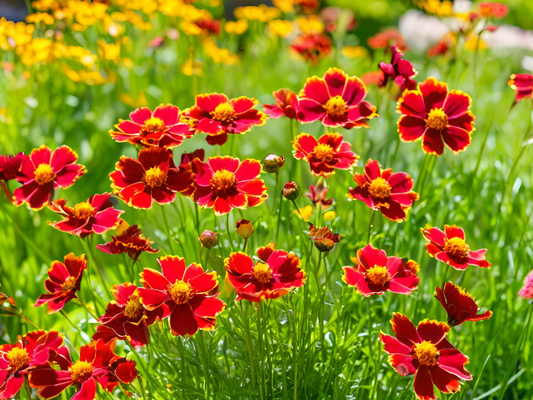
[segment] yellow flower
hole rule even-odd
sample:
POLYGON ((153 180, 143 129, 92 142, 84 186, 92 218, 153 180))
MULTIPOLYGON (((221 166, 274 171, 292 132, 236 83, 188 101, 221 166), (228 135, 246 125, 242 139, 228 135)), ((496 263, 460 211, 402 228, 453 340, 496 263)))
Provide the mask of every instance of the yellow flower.
POLYGON ((280 16, 280 12, 277 8, 269 7, 263 4, 257 6, 237 7, 234 12, 235 17, 239 19, 243 19, 260 21, 265 23, 280 16))
POLYGON ((294 6, 294 1, 292 0, 273 0, 273 5, 284 13, 292 13, 295 11, 294 6))
POLYGON ((298 216, 298 218, 302 219, 302 217, 305 222, 309 221, 312 216, 313 212, 313 207, 309 205, 308 205, 303 208, 299 208, 299 213, 295 210, 292 212, 298 216))
POLYGON ((193 22, 183 20, 180 25, 182 30, 186 35, 191 36, 197 36, 201 34, 202 33, 202 29, 193 22))
POLYGON ((323 33, 325 28, 324 24, 318 15, 312 15, 305 17, 300 17, 295 20, 302 33, 306 34, 310 34, 323 33))
POLYGON ((342 48, 342 53, 345 57, 352 58, 361 58, 366 57, 368 53, 367 49, 361 46, 346 46, 342 48))
POLYGON ((26 22, 29 23, 33 23, 33 24, 42 22, 47 25, 52 25, 55 21, 54 17, 51 15, 47 13, 42 12, 40 13, 35 13, 31 14, 26 17, 26 22))
POLYGON ((108 6, 103 3, 95 3, 84 1, 72 1, 68 4, 70 10, 74 16, 78 24, 82 26, 87 27, 93 25, 99 21, 103 21, 107 14, 108 6))
POLYGON ((3 16, 0 20, 0 48, 5 51, 16 48, 15 47, 27 44, 32 41, 34 30, 34 25, 20 22, 7 21, 3 16))
POLYGON ((335 211, 328 211, 323 214, 324 219, 328 221, 335 219, 336 217, 337 216, 335 211))
POLYGON ((35 38, 30 42, 21 46, 17 46, 16 51, 17 55, 19 56, 22 63, 27 66, 31 66, 44 61, 48 60, 51 54, 51 49, 52 43, 50 39, 42 38, 35 38))
POLYGON ((418 0, 414 2, 417 6, 423 9, 428 13, 436 15, 440 17, 449 16, 453 15, 453 2, 449 0, 442 1, 438 0, 418 0))
POLYGON ((488 46, 486 42, 482 39, 475 35, 471 35, 465 38, 464 48, 469 51, 473 51, 486 49, 488 46))
POLYGON ((210 56, 215 63, 219 63, 227 65, 235 65, 239 63, 239 59, 238 55, 231 54, 228 49, 219 48, 211 37, 209 37, 204 40, 203 44, 205 53, 210 56))
POLYGON ((291 22, 286 20, 273 20, 268 23, 268 29, 270 33, 274 36, 278 36, 283 38, 287 38, 292 32, 293 30, 293 26, 291 22))
POLYGON ((248 21, 244 19, 240 19, 242 20, 234 21, 228 21, 226 22, 224 27, 226 32, 230 34, 235 34, 239 35, 245 32, 248 28, 248 21))
POLYGON ((181 67, 181 71, 184 75, 189 76, 194 76, 192 75, 201 76, 202 74, 202 64, 201 62, 196 60, 194 62, 193 60, 189 58, 188 60, 183 63, 181 67))
POLYGON ((120 94, 120 100, 127 105, 133 108, 137 108, 141 107, 148 106, 148 102, 144 93, 142 90, 139 94, 137 99, 133 99, 133 97, 125 93, 120 94))
POLYGON ((98 40, 98 49, 100 57, 106 60, 115 62, 116 64, 120 59, 121 47, 120 43, 108 43, 103 40, 98 40))
POLYGON ((116 80, 116 75, 111 73, 108 77, 103 76, 100 72, 96 71, 81 70, 77 71, 72 69, 66 65, 63 67, 63 71, 68 78, 75 82, 83 82, 89 85, 98 85, 108 83, 116 80))

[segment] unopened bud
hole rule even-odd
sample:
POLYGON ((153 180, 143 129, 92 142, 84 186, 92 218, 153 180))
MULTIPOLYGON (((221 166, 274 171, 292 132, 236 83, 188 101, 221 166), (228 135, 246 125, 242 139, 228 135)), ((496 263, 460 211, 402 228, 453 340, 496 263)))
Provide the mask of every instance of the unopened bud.
POLYGON ((236 222, 236 228, 237 232, 242 238, 246 240, 247 239, 254 233, 254 229, 250 221, 243 219, 242 219, 236 222))
POLYGON ((209 249, 210 249, 217 245, 218 241, 218 235, 214 232, 209 230, 205 230, 200 236, 200 240, 203 246, 209 249))
POLYGON ((298 184, 292 181, 286 183, 283 189, 283 196, 287 199, 292 201, 296 200, 299 196, 300 192, 300 189, 298 184))
POLYGON ((284 164, 284 157, 282 156, 278 156, 274 154, 269 154, 264 158, 263 163, 263 167, 266 172, 271 173, 276 173, 284 164))

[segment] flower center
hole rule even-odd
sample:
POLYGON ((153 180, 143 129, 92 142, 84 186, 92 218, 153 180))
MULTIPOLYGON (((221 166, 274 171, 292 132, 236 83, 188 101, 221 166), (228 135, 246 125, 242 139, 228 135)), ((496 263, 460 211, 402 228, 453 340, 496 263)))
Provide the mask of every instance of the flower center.
POLYGON ((94 208, 87 202, 83 202, 76 204, 73 210, 73 215, 76 219, 80 219, 83 220, 88 219, 94 216, 96 212, 94 208))
POLYGON ((388 182, 384 178, 378 177, 371 182, 368 190, 371 196, 381 200, 385 199, 389 197, 391 193, 391 187, 388 182))
POLYGON ((76 383, 82 383, 89 379, 92 375, 94 368, 90 363, 83 361, 78 361, 69 367, 68 371, 71 376, 72 380, 76 383))
POLYGON ((213 120, 220 122, 224 122, 228 123, 234 121, 235 111, 231 105, 232 104, 226 103, 221 103, 216 107, 214 111, 210 113, 213 120))
POLYGON ((440 131, 444 130, 448 124, 448 116, 444 112, 442 108, 436 108, 429 111, 428 117, 426 121, 428 126, 433 129, 440 131))
POLYGON ((465 261, 470 253, 469 247, 464 240, 458 237, 454 237, 449 239, 448 239, 444 247, 444 251, 453 259, 459 261, 465 261))
POLYGON ((61 286, 62 291, 66 292, 71 290, 75 287, 76 283, 76 278, 72 276, 69 276, 66 280, 61 286))
POLYGON ((314 149, 312 153, 313 156, 318 160, 327 162, 332 160, 334 157, 335 152, 333 148, 329 145, 320 143, 314 149))
POLYGON ((335 117, 340 117, 344 115, 348 111, 348 107, 345 101, 341 96, 338 95, 333 97, 328 100, 324 107, 328 116, 335 117))
POLYGON ((124 310, 124 315, 128 318, 132 320, 137 320, 142 316, 144 311, 144 307, 142 305, 139 300, 139 296, 135 293, 131 295, 128 301, 124 310))
POLYGON ((254 278, 262 284, 266 284, 269 283, 272 278, 272 271, 270 267, 266 264, 260 263, 256 265, 255 265, 253 269, 253 274, 254 278))
POLYGON ((218 170, 210 180, 210 184, 212 188, 218 191, 225 191, 230 188, 236 185, 237 181, 235 177, 234 173, 226 170, 218 170))
POLYGON ((27 353, 26 349, 15 347, 7 353, 6 357, 10 364, 10 370, 17 371, 21 369, 30 362, 30 358, 27 353))
POLYGON ((194 290, 190 284, 183 281, 178 281, 170 286, 167 290, 171 298, 175 303, 179 305, 184 304, 194 297, 194 290))
POLYGON ((375 266, 368 269, 365 274, 365 278, 369 280, 372 284, 380 286, 386 285, 385 284, 390 281, 390 276, 386 267, 384 266, 375 266))
POLYGON ((158 165, 147 170, 144 175, 142 179, 143 183, 148 186, 152 188, 158 187, 163 185, 166 181, 167 176, 165 171, 161 170, 161 169, 158 165))
POLYGON ((142 134, 141 135, 145 136, 153 133, 158 132, 164 131, 165 125, 165 123, 160 119, 155 117, 151 117, 145 121, 144 125, 140 132, 142 134))
POLYGON ((428 367, 432 367, 437 364, 437 360, 439 355, 438 351, 434 344, 428 341, 421 341, 423 342, 415 345, 413 351, 414 352, 413 356, 420 364, 428 367))
POLYGON ((35 174, 35 178, 34 178, 38 185, 44 185, 48 183, 53 181, 56 177, 56 175, 53 170, 51 166, 48 164, 39 164, 34 173, 35 174))

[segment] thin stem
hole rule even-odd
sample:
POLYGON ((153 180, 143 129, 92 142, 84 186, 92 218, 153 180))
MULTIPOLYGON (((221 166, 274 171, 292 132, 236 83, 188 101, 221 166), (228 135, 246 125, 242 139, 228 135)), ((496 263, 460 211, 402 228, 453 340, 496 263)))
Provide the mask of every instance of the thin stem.
POLYGON ((229 219, 230 213, 227 213, 226 216, 226 227, 228 238, 230 245, 231 250, 232 252, 234 251, 233 244, 232 236, 231 236, 229 224, 229 219))
POLYGON ((80 303, 94 319, 97 320, 98 318, 94 313, 94 312, 89 309, 87 305, 83 302, 77 294, 75 294, 75 296, 78 300, 80 303))
POLYGON ((375 214, 375 210, 372 210, 372 212, 370 218, 368 232, 367 239, 367 243, 370 244, 371 232, 372 232, 373 222, 375 214))
POLYGON ((260 391, 260 395, 261 399, 268 397, 267 394, 266 382, 265 371, 264 343, 263 342, 263 319, 262 317, 263 301, 260 301, 257 307, 257 321, 258 337, 260 357, 261 378, 260 391))
POLYGON ((204 267, 207 269, 209 262, 209 254, 210 250, 211 249, 207 248, 206 254, 204 267))
POLYGON ((246 343, 250 359, 251 373, 251 382, 256 383, 257 381, 255 369, 255 364, 253 348, 252 340, 250 332, 249 318, 244 314, 243 305, 241 300, 240 306, 243 319, 246 337, 246 343))
MULTIPOLYGON (((275 243, 278 243, 279 232, 280 228, 282 209, 283 191, 280 191, 279 184, 279 174, 280 173, 276 172, 276 194, 279 193, 279 206, 275 208, 274 212, 277 212, 277 225, 275 237, 275 243)), ((277 198, 274 200, 277 201, 277 198)))
POLYGON ((161 206, 163 216, 165 224, 168 242, 170 250, 172 254, 175 254, 173 249, 172 242, 171 234, 168 221, 167 214, 164 206, 161 206))
POLYGON ((93 236, 88 237, 90 241, 87 245, 88 248, 88 252, 91 258, 92 262, 96 269, 100 280, 104 290, 109 296, 110 298, 114 298, 113 297, 105 281, 101 265, 97 262, 97 259, 94 253, 94 247, 92 241, 93 236))
POLYGON ((208 356, 206 348, 205 340, 204 335, 207 333, 203 331, 199 331, 201 351, 203 355, 202 359, 204 372, 205 387, 205 391, 206 399, 210 399, 210 385, 208 363, 208 356))
POLYGON ((248 242, 248 238, 244 239, 244 240, 242 252, 246 252, 246 247, 248 242))
POLYGON ((61 309, 60 312, 63 316, 78 332, 81 338, 82 336, 83 338, 82 332, 79 327, 75 324, 74 323, 67 315, 63 309, 61 309))
POLYGON ((194 202, 195 214, 195 219, 197 234, 199 238, 200 235, 200 231, 199 214, 199 206, 195 203, 194 202))

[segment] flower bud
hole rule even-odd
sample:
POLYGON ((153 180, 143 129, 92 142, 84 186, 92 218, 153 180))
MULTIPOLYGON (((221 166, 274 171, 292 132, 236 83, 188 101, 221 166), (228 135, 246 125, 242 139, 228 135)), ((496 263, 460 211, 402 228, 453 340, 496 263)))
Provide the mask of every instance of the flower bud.
POLYGON ((214 232, 209 230, 205 230, 200 236, 200 240, 203 246, 209 249, 210 249, 217 245, 218 241, 218 235, 214 232))
POLYGON ((263 163, 263 167, 266 172, 271 173, 276 173, 284 164, 284 157, 282 156, 278 156, 274 154, 269 154, 264 158, 263 163))
POLYGON ((254 229, 250 221, 243 219, 242 219, 236 222, 236 228, 237 232, 242 238, 246 240, 247 239, 254 233, 254 229))
POLYGON ((287 199, 292 201, 296 200, 299 196, 300 192, 300 189, 298 184, 292 181, 286 183, 283 189, 283 196, 287 199))

